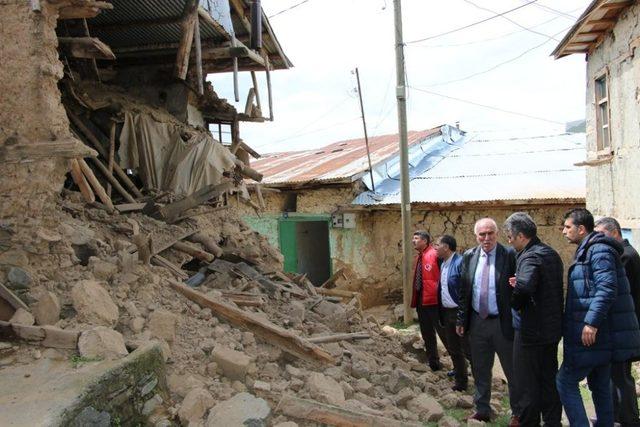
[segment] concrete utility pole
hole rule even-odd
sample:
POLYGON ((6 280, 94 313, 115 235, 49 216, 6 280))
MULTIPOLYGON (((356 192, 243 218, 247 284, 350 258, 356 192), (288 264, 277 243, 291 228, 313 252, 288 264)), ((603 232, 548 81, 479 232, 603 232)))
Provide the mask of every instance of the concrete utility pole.
POLYGON ((372 188, 372 191, 375 192, 375 186, 372 167, 371 159, 370 155, 368 135, 363 104, 362 94, 358 68, 356 66, 355 71, 357 80, 358 92, 362 117, 363 126, 364 130, 365 142, 368 160, 369 169, 372 188))
POLYGON ((404 48, 402 28, 401 0, 394 0, 395 45, 397 83, 396 92, 398 116, 401 177, 401 205, 403 262, 402 266, 403 282, 404 323, 408 325, 412 322, 413 314, 410 306, 412 294, 411 268, 413 253, 411 242, 412 237, 411 222, 411 209, 409 185, 408 160, 408 145, 407 126, 404 48))

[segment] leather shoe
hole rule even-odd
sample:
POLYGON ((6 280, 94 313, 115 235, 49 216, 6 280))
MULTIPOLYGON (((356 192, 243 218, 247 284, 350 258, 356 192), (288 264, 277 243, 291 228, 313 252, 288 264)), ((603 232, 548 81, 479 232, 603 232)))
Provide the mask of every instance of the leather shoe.
POLYGON ((512 416, 511 418, 508 426, 511 427, 520 427, 519 417, 517 416, 512 416))
POLYGON ((462 392, 466 391, 467 387, 468 386, 463 385, 459 385, 457 384, 451 387, 453 391, 458 391, 462 392))
POLYGON ((432 371, 438 371, 443 368, 442 367, 441 363, 438 361, 432 361, 434 362, 429 362, 429 366, 432 371))
POLYGON ((476 412, 467 419, 470 420, 475 420, 485 422, 490 422, 491 418, 489 415, 481 414, 476 412))

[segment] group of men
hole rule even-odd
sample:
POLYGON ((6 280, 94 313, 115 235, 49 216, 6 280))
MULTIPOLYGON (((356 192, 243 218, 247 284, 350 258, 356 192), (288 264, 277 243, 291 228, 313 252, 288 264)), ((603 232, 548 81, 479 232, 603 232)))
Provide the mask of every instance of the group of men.
POLYGON ((571 426, 590 426, 579 388, 580 382, 586 379, 592 395, 596 416, 591 422, 598 426, 640 426, 640 419, 631 362, 640 358, 640 256, 622 236, 620 225, 614 218, 606 217, 595 222, 592 214, 584 208, 575 208, 565 214, 562 232, 565 238, 578 248, 568 270, 565 299, 563 263, 558 252, 538 239, 536 222, 525 212, 515 212, 504 222, 503 229, 511 247, 498 243, 499 228, 494 219, 484 218, 477 221, 473 230, 479 245, 459 255, 454 236, 442 235, 433 241, 428 231, 415 231, 413 238, 414 247, 419 252, 414 273, 412 306, 416 308, 430 368, 435 371, 441 369, 436 333, 446 348, 453 363, 454 391, 465 391, 468 386, 468 361, 475 384, 475 413, 469 418, 489 422, 493 415, 490 403, 494 360, 497 355, 507 380, 512 417, 509 426, 560 426, 563 406, 571 426), (563 343, 562 365, 558 369, 558 346, 561 339, 563 343))

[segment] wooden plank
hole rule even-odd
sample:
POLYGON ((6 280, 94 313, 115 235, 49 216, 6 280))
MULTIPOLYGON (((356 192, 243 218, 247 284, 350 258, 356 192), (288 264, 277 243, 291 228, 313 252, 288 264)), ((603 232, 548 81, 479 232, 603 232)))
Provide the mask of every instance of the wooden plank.
POLYGON ((66 53, 75 58, 90 59, 114 60, 117 58, 108 45, 104 43, 97 38, 93 37, 58 37, 59 45, 64 49, 66 53))
POLYGON ((187 74, 191 48, 193 39, 195 23, 198 18, 198 2, 195 0, 187 0, 185 4, 183 15, 181 40, 178 48, 174 75, 181 80, 185 80, 187 74))
POLYGON ((142 210, 146 204, 147 203, 129 203, 125 204, 119 204, 114 206, 116 210, 117 210, 121 213, 133 212, 142 210))
POLYGON ((346 298, 352 298, 356 297, 357 298, 361 296, 361 293, 357 292, 338 289, 317 288, 316 290, 318 294, 329 296, 336 296, 346 298))
POLYGON ((254 88, 250 88, 248 92, 246 101, 245 106, 245 111, 244 109, 245 114, 249 115, 250 116, 252 115, 252 111, 254 107, 253 103, 255 99, 256 93, 254 88))
POLYGON ((136 203, 136 201, 122 186, 109 171, 107 167, 98 158, 92 157, 94 158, 90 158, 92 162, 107 180, 129 203, 136 203))
POLYGON ((239 147, 241 148, 248 153, 253 157, 257 159, 261 158, 261 155, 244 142, 241 138, 240 140, 239 147))
POLYGON ((30 311, 28 306, 9 289, 0 282, 0 297, 7 301, 15 310, 22 308, 28 311, 30 311))
POLYGON ((165 258, 157 254, 152 256, 152 261, 157 265, 162 266, 168 269, 174 273, 177 277, 183 280, 186 280, 190 277, 186 273, 177 266, 165 258))
POLYGON ((262 108, 261 103, 258 86, 256 73, 255 71, 251 71, 250 73, 252 78, 252 82, 255 93, 256 103, 257 108, 259 109, 261 114, 262 108))
POLYGON ((182 199, 158 208, 152 216, 164 220, 169 223, 175 222, 181 215, 181 214, 187 210, 200 205, 215 197, 219 196, 226 191, 234 187, 236 185, 230 181, 219 184, 214 184, 206 186, 192 194, 187 196, 182 199))
POLYGON ((303 399, 288 395, 284 395, 278 404, 274 412, 283 414, 294 418, 312 421, 333 426, 348 427, 418 427, 424 425, 421 423, 410 423, 367 413, 359 412, 311 400, 303 399))
POLYGON ((247 312, 220 301, 216 301, 174 280, 168 279, 172 287, 187 298, 205 308, 210 308, 215 315, 221 317, 235 326, 249 330, 266 342, 279 348, 285 352, 310 362, 319 362, 327 364, 335 364, 335 359, 323 349, 296 335, 251 312, 247 312))
POLYGON ((210 253, 188 244, 181 241, 177 241, 170 247, 179 251, 187 254, 195 258, 205 262, 209 263, 214 261, 215 257, 214 255, 210 253))
POLYGON ((77 331, 65 330, 51 326, 41 326, 21 325, 4 321, 0 321, 0 330, 2 335, 27 341, 34 344, 38 344, 46 347, 68 349, 76 349, 78 338, 81 332, 77 331))
POLYGON ((348 333, 329 335, 324 336, 312 337, 308 338, 309 341, 316 344, 321 343, 328 343, 348 340, 352 340, 369 339, 371 334, 364 332, 358 332, 356 333, 348 333))
POLYGON ((28 162, 45 159, 49 159, 53 157, 66 158, 88 157, 98 155, 95 151, 78 141, 73 139, 58 141, 43 141, 25 142, 19 141, 13 138, 8 138, 4 143, 0 145, 0 161, 7 163, 15 163, 28 162))
MULTIPOLYGON (((82 121, 77 115, 67 108, 66 111, 68 116, 71 121, 103 158, 108 159, 108 153, 94 134, 82 121)), ((143 195, 133 182, 130 179, 119 165, 115 162, 114 167, 116 174, 129 190, 137 197, 142 198, 143 195)))
POLYGON ((197 13, 196 15, 194 29, 194 33, 193 37, 195 42, 196 66, 197 81, 198 87, 198 93, 203 96, 204 92, 204 82, 202 60, 201 34, 200 30, 199 18, 197 13))
POLYGON ((113 9, 113 4, 104 1, 82 0, 46 0, 50 3, 56 6, 59 10, 58 19, 62 20, 69 19, 75 19, 92 18, 98 15, 103 10, 108 10, 113 9))
POLYGON ((83 159, 78 158, 77 160, 84 175, 87 179, 93 189, 102 203, 106 206, 109 211, 113 211, 115 209, 111 200, 106 193, 104 188, 95 176, 93 172, 83 159))
POLYGON ((202 233, 198 232, 186 238, 189 241, 202 244, 208 252, 213 254, 216 257, 220 257, 223 255, 223 251, 217 243, 212 238, 208 237, 202 233))
POLYGON ((273 107, 272 89, 270 71, 270 67, 271 67, 268 56, 267 56, 266 52, 262 52, 265 59, 265 69, 267 85, 268 96, 269 116, 269 120, 272 121, 274 120, 273 107))
POLYGON ((261 189, 261 187, 260 185, 256 185, 255 188, 256 193, 259 203, 260 207, 264 210, 266 210, 266 206, 261 189))
POLYGON ((95 202, 95 195, 89 184, 83 174, 80 166, 76 159, 69 159, 69 165, 70 171, 72 178, 76 184, 78 186, 83 197, 87 203, 91 203, 95 202))
MULTIPOLYGON (((116 126, 116 122, 112 121, 110 130, 109 147, 108 163, 107 167, 110 175, 113 175, 114 164, 115 162, 115 148, 116 126)), ((112 187, 111 183, 108 183, 107 188, 107 193, 111 198, 112 192, 112 187)))

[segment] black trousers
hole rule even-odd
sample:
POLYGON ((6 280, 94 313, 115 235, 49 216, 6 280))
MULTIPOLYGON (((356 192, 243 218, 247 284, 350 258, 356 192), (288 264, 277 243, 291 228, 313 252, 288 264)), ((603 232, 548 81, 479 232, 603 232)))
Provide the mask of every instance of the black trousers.
POLYGON ((632 375, 631 370, 632 363, 628 360, 627 362, 613 363, 611 368, 612 388, 615 421, 620 423, 623 427, 640 426, 640 420, 636 392, 635 381, 632 375))
POLYGON ((558 369, 558 363, 557 354, 558 344, 532 345, 522 345, 520 332, 516 329, 514 341, 514 371, 522 391, 520 422, 521 427, 540 426, 541 415, 544 426, 561 427, 562 406, 556 387, 556 376, 558 369))
POLYGON ((455 381, 456 385, 466 389, 468 383, 467 364, 466 360, 470 358, 470 351, 468 337, 468 333, 461 337, 456 333, 457 308, 443 308, 444 332, 445 332, 447 349, 452 360, 455 372, 455 381))
POLYGON ((438 305, 428 306, 422 306, 419 300, 416 309, 419 321, 420 329, 422 337, 425 343, 425 348, 429 364, 439 364, 439 357, 437 345, 436 332, 445 346, 447 346, 447 342, 444 330, 439 320, 438 305))

